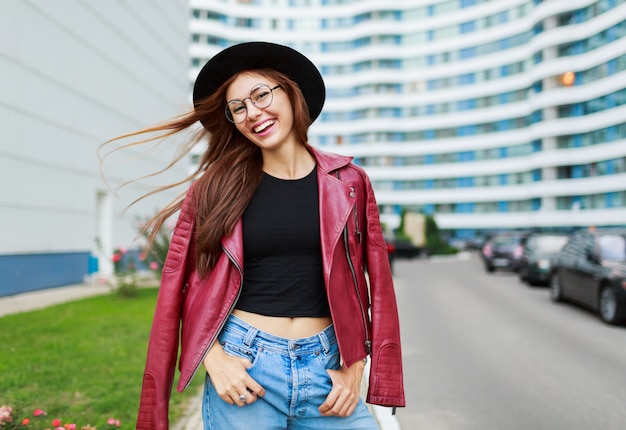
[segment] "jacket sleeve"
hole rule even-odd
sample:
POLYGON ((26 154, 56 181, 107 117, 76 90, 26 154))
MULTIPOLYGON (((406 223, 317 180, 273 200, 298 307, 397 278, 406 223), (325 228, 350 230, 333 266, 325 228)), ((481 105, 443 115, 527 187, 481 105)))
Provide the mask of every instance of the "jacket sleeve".
POLYGON ((187 277, 187 267, 193 257, 189 255, 189 251, 194 225, 194 214, 191 204, 191 192, 187 192, 171 241, 162 273, 161 283, 157 300, 149 341, 146 364, 143 379, 141 395, 136 427, 137 430, 165 430, 169 428, 168 415, 169 401, 173 383, 178 352, 180 323, 183 295, 187 277))
POLYGON ((399 320, 391 269, 389 263, 387 246, 383 234, 380 222, 378 209, 370 180, 365 175, 366 203, 366 240, 365 255, 370 286, 372 342, 371 364, 367 399, 368 403, 385 406, 400 407, 405 407, 399 320))

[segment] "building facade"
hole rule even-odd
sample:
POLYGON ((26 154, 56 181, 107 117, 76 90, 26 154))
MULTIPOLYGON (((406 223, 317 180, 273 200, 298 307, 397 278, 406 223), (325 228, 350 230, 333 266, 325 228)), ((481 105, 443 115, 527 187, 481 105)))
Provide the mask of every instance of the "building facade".
POLYGON ((404 209, 435 215, 438 225, 451 239, 472 240, 496 229, 569 228, 626 225, 626 0, 406 0, 394 2, 372 0, 191 0, 191 81, 207 59, 225 47, 242 41, 265 40, 287 44, 307 54, 321 70, 328 88, 326 108, 311 129, 311 143, 327 150, 354 156, 371 177, 384 222, 393 229, 404 209))
MULTIPOLYGON (((93 0, 3 0, 0 4, 0 181, 0 296, 81 282, 90 274, 110 275, 112 270, 111 256, 115 247, 134 247, 138 221, 154 213, 155 208, 172 199, 171 195, 158 197, 124 212, 124 208, 154 185, 144 180, 127 187, 116 196, 114 190, 121 184, 164 167, 172 152, 169 148, 139 156, 139 150, 122 151, 106 160, 104 170, 111 189, 101 179, 98 152, 100 144, 118 135, 140 129, 178 113, 189 100, 188 66, 188 0, 123 0, 112 2, 93 0)), ((187 175, 187 166, 171 171, 171 178, 182 179, 187 175)), ((158 179, 165 184, 170 183, 166 177, 158 179)))

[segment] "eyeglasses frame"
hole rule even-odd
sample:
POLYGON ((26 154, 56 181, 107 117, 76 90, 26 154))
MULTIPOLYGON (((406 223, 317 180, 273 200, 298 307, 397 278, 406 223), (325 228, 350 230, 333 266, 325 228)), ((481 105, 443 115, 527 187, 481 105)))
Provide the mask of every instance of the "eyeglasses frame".
MULTIPOLYGON (((226 104, 225 109, 225 115, 228 121, 234 124, 239 124, 245 121, 248 115, 248 108, 245 102, 246 100, 250 100, 251 103, 257 108, 256 102, 249 96, 241 100, 235 99, 231 100, 226 104), (237 122, 234 121, 234 118, 229 118, 229 105, 233 102, 237 102, 235 101, 240 101, 244 105, 246 109, 246 114, 241 121, 237 122)), ((264 86, 268 88, 270 91, 272 98, 270 102, 267 106, 258 109, 263 109, 267 108, 272 104, 273 100, 273 91, 283 86, 278 84, 272 88, 265 84, 260 84, 252 88, 251 93, 257 88, 264 86)))

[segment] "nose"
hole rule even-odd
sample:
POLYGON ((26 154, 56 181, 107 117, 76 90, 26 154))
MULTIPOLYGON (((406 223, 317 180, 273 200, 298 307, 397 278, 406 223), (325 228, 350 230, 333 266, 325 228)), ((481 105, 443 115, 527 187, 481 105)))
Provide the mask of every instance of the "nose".
POLYGON ((248 118, 252 118, 257 117, 261 113, 262 109, 258 108, 251 100, 247 100, 246 103, 247 116, 248 118))

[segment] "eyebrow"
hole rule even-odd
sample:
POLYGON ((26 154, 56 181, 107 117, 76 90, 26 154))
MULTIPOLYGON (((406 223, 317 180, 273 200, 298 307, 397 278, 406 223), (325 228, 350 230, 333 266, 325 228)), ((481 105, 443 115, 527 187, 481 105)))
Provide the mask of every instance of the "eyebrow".
MULTIPOLYGON (((253 86, 250 90, 250 92, 247 97, 244 97, 244 99, 247 98, 248 98, 254 89, 259 86, 266 86, 271 89, 274 87, 281 84, 272 84, 274 85, 267 83, 257 83, 253 85, 253 86)), ((235 98, 227 100, 227 103, 230 103, 232 101, 242 101, 243 99, 235 98)))

